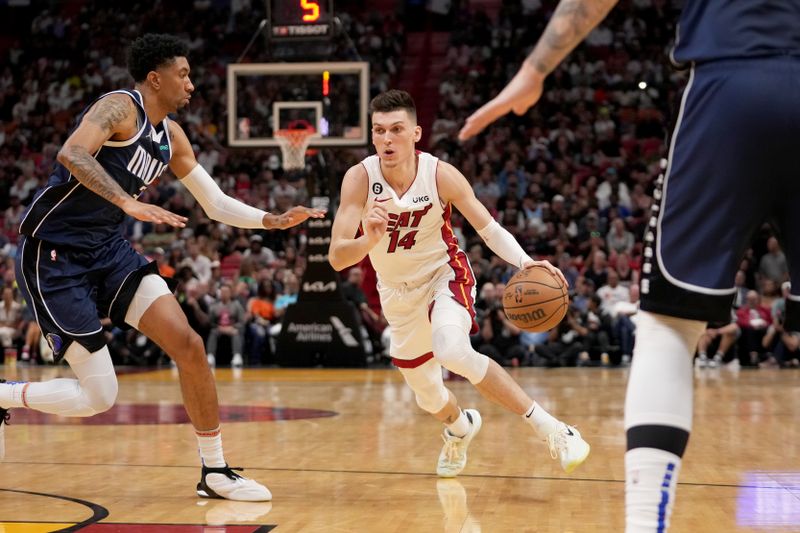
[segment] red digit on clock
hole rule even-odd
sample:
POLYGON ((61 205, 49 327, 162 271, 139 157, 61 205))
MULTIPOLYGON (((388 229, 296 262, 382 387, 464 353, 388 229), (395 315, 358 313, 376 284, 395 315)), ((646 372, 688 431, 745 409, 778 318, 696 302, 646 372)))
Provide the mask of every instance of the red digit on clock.
POLYGON ((301 8, 305 11, 311 11, 303 14, 302 18, 304 22, 313 22, 319 19, 320 13, 320 8, 318 2, 314 1, 306 0, 300 0, 301 8))

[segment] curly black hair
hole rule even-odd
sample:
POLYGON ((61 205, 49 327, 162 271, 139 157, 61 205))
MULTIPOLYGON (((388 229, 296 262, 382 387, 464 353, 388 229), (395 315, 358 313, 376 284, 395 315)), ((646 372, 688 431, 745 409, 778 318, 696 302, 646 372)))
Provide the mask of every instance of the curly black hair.
POLYGON ((187 44, 178 38, 167 34, 146 34, 133 41, 128 50, 128 69, 135 82, 140 82, 145 80, 149 72, 155 70, 160 66, 171 63, 177 57, 187 57, 189 49, 187 44))

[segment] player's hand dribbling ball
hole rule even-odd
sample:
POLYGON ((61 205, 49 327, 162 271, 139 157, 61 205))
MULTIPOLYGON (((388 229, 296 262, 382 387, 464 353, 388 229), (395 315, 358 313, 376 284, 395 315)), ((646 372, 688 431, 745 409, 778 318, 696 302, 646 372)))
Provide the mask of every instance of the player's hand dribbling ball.
POLYGON ((558 325, 564 317, 569 307, 569 298, 566 285, 562 279, 543 266, 536 265, 520 270, 511 278, 506 286, 503 296, 503 306, 507 317, 515 325, 526 332, 542 332, 547 331, 558 325))

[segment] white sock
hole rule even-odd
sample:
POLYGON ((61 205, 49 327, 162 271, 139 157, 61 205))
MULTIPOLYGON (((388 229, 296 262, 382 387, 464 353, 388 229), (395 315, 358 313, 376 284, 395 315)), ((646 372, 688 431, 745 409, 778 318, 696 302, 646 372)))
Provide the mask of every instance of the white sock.
POLYGON ((221 431, 219 427, 213 430, 203 431, 195 431, 198 443, 199 451, 203 465, 214 468, 225 467, 226 463, 224 459, 221 437, 221 431))
POLYGON ((7 382, 5 383, 0 383, 0 408, 8 409, 9 408, 24 407, 22 400, 22 391, 27 382, 7 382))
POLYGON ((667 530, 674 502, 678 476, 682 459, 669 452, 653 448, 636 448, 625 453, 626 487, 626 533, 648 533, 667 530))
POLYGON ((526 422, 530 424, 534 429, 539 437, 544 439, 549 435, 561 428, 561 422, 548 413, 541 405, 534 401, 532 405, 529 409, 523 416, 526 422))
POLYGON ((460 410, 460 414, 456 421, 451 424, 446 424, 447 429, 449 433, 453 436, 458 437, 463 437, 468 433, 470 425, 469 419, 468 419, 463 410, 460 410))

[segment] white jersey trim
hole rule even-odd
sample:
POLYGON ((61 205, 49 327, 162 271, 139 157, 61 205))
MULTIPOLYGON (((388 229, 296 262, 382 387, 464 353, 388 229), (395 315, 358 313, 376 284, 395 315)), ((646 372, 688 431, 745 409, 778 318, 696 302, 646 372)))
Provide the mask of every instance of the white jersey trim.
POLYGON ((149 124, 150 124, 143 106, 143 98, 140 92, 134 89, 133 91, 121 90, 112 91, 101 96, 95 103, 109 95, 114 94, 125 94, 129 96, 144 113, 144 119, 141 127, 135 136, 129 139, 121 141, 117 141, 107 140, 104 144, 104 146, 115 147, 123 147, 131 145, 139 139, 146 129, 149 124), (142 103, 138 100, 130 93, 134 92, 139 95, 139 98, 142 98, 142 103))

